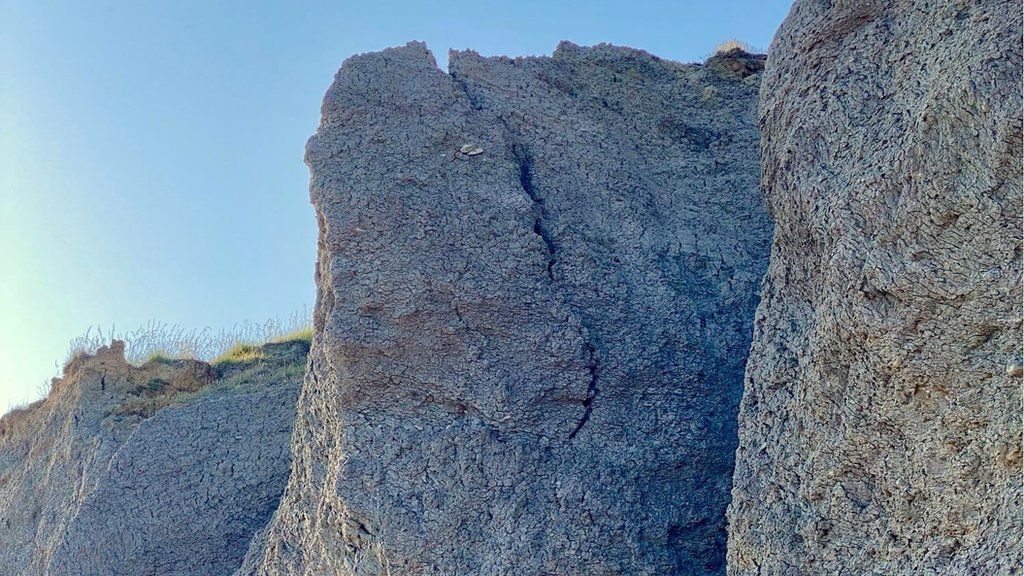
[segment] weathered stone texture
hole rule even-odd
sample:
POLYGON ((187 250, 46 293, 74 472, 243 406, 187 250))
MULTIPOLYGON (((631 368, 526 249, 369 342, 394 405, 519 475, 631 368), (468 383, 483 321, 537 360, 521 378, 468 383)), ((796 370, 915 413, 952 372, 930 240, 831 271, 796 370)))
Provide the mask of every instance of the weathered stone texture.
POLYGON ((135 427, 137 418, 121 416, 113 413, 127 395, 127 391, 151 377, 166 380, 206 380, 206 375, 190 366, 169 369, 161 366, 152 374, 134 374, 123 360, 123 345, 100 349, 94 357, 74 360, 65 370, 64 379, 55 380, 49 397, 23 409, 5 415, 0 422, 0 543, 0 574, 35 576, 45 573, 55 547, 65 533, 70 511, 80 504, 85 494, 92 490, 116 451, 127 439, 135 427))
POLYGON ((253 535, 263 528, 276 508, 290 471, 290 440, 305 353, 291 345, 268 345, 268 360, 242 368, 226 386, 217 371, 201 361, 152 361, 138 368, 125 363, 121 342, 113 346, 72 362, 47 398, 0 421, 0 574, 24 576, 186 576, 230 574, 239 567, 253 535), (154 403, 178 394, 179 404, 155 409, 154 403), (275 356, 274 350, 286 348, 288 353, 275 356))
POLYGON ((347 59, 324 100, 321 126, 306 148, 320 230, 316 336, 296 422, 293 475, 263 549, 255 545, 243 573, 324 575, 715 574, 724 573, 724 511, 728 500, 742 375, 771 229, 758 189, 755 105, 761 59, 740 53, 715 66, 682 65, 627 48, 560 45, 551 58, 483 58, 471 52, 451 53, 450 75, 440 71, 422 43, 347 59))
POLYGON ((729 573, 734 575, 831 574, 1021 574, 1021 34, 1021 3, 1016 1, 905 0, 884 2, 798 0, 773 43, 761 88, 760 123, 763 136, 763 184, 776 226, 770 266, 759 307, 740 417, 740 438, 730 512, 729 573))

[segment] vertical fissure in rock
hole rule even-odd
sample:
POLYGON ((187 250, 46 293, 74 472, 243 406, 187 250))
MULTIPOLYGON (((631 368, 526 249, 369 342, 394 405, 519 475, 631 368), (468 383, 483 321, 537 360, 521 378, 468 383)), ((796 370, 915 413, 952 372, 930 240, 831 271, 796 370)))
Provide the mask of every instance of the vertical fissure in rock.
MULTIPOLYGON (((558 246, 547 224, 551 219, 544 198, 539 195, 534 183, 533 158, 526 146, 515 137, 515 132, 504 117, 497 115, 495 117, 501 125, 517 168, 520 187, 531 200, 534 218, 532 230, 543 242, 546 248, 548 257, 546 268, 549 280, 555 282, 555 269, 557 262, 558 246)), ((596 348, 589 340, 583 345, 586 353, 589 379, 586 395, 582 402, 584 410, 567 439, 573 440, 590 420, 595 399, 599 391, 598 386, 600 367, 600 361, 596 348)), ((483 111, 484 107, 457 75, 452 72, 451 77, 464 93, 474 111, 483 111)))
POLYGON ((600 367, 600 362, 595 348, 589 341, 584 345, 588 356, 588 369, 590 376, 586 398, 583 401, 584 411, 576 426, 568 436, 571 441, 583 428, 588 422, 591 416, 593 410, 594 402, 599 391, 598 386, 600 367))
MULTIPOLYGON (((511 146, 512 153, 518 167, 520 186, 533 203, 534 221, 533 230, 543 241, 548 251, 547 273, 550 280, 555 281, 554 269, 557 262, 557 245, 546 225, 549 220, 549 214, 543 198, 539 196, 534 186, 532 168, 532 158, 527 149, 521 143, 513 142, 511 146)), ((573 440, 588 422, 592 414, 594 401, 598 393, 598 384, 600 368, 600 361, 595 346, 587 340, 583 346, 586 353, 589 378, 586 396, 582 402, 584 411, 568 438, 573 440)), ((501 119, 507 133, 512 133, 506 122, 501 119)))
POLYGON ((547 250, 548 260, 546 268, 549 279, 553 281, 555 279, 554 270, 557 260, 557 246, 546 224, 549 219, 549 215, 543 198, 538 195, 534 187, 532 169, 532 158, 524 146, 518 143, 512 143, 511 150, 517 164, 520 186, 531 200, 534 215, 533 232, 541 238, 547 250))
MULTIPOLYGON (((532 229, 543 241, 548 253, 547 273, 550 280, 554 280, 554 269, 557 262, 557 246, 545 223, 549 220, 549 215, 543 199, 536 192, 533 181, 532 167, 533 163, 532 158, 525 146, 514 137, 514 132, 506 120, 500 115, 494 116, 501 124, 517 166, 520 186, 533 203, 534 220, 532 229)), ((454 82, 463 92, 466 96, 472 109, 476 111, 483 111, 483 106, 479 100, 473 96, 472 92, 458 75, 453 72, 449 74, 454 82)))

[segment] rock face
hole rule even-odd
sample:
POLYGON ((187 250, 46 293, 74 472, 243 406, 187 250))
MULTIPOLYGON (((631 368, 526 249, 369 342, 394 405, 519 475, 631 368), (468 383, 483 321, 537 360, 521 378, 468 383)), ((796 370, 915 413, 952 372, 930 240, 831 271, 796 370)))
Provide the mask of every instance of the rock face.
POLYGON ((1008 1, 964 2, 905 0, 886 2, 829 2, 798 0, 775 39, 761 86, 760 121, 763 137, 763 184, 776 227, 770 266, 759 309, 740 416, 740 438, 730 514, 729 573, 735 575, 828 574, 1019 574, 1021 570, 1021 59, 1021 4, 1008 1))
POLYGON ((226 380, 210 365, 194 361, 155 361, 138 368, 125 363, 121 342, 73 362, 45 401, 0 419, 0 542, 0 574, 57 576, 224 575, 238 568, 254 534, 264 526, 276 508, 290 471, 290 437, 305 354, 284 345, 268 345, 268 359, 256 365, 235 367, 237 372, 226 380), (180 399, 166 408, 161 401, 180 399))
POLYGON ((560 45, 551 58, 483 58, 472 52, 451 53, 450 75, 439 70, 423 44, 412 44, 346 60, 325 98, 321 126, 306 148, 320 230, 314 346, 297 416, 292 477, 263 547, 255 546, 242 573, 306 575, 715 574, 724 573, 724 513, 729 494, 742 375, 772 228, 759 195, 755 102, 762 59, 742 53, 720 55, 706 66, 677 64, 626 48, 560 45))

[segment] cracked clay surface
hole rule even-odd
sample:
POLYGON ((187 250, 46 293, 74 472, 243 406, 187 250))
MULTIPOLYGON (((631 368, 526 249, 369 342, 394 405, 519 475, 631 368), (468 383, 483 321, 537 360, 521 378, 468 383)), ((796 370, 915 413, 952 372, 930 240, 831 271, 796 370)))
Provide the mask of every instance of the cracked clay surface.
POLYGON ((729 573, 735 576, 816 574, 957 575, 1021 574, 1021 59, 1021 3, 1012 1, 968 2, 905 0, 886 2, 823 2, 800 0, 795 4, 771 48, 762 83, 763 184, 777 229, 758 314, 743 400, 729 536, 729 573))
POLYGON ((316 336, 296 422, 293 475, 265 541, 254 545, 240 574, 595 575, 724 574, 725 524, 742 378, 761 278, 766 267, 771 228, 759 191, 755 107, 761 59, 736 53, 743 66, 682 65, 624 47, 560 45, 551 58, 484 58, 472 52, 452 52, 449 74, 440 71, 424 44, 414 43, 346 60, 324 100, 321 125, 306 147, 320 229, 316 336))

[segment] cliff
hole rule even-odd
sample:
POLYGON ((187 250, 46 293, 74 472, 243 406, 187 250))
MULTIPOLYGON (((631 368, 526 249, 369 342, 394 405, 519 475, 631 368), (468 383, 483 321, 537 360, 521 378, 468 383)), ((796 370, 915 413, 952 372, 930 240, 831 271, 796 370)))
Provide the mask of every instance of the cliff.
POLYGON ((798 0, 778 33, 769 54, 760 96, 764 189, 776 226, 769 269, 760 303, 740 416, 740 439, 730 512, 729 571, 732 575, 847 574, 1021 574, 1021 101, 1021 6, 1018 1, 954 2, 927 0, 828 3, 798 0))
POLYGON ((299 381, 305 365, 305 343, 267 344, 264 361, 228 367, 230 372, 193 360, 154 360, 138 368, 125 362, 123 343, 115 343, 71 362, 46 399, 0 418, 0 549, 0 574, 25 576, 168 575, 227 575, 239 566, 254 532, 262 528, 275 510, 290 469, 290 439, 299 381))
POLYGON ((297 415, 292 477, 265 542, 255 544, 243 573, 318 575, 723 574, 725 527, 743 371, 771 229, 759 192, 755 108, 761 58, 740 52, 717 56, 705 65, 682 65, 627 48, 561 44, 551 58, 483 58, 472 52, 452 52, 449 73, 441 72, 423 44, 414 43, 346 60, 324 100, 320 127, 306 149, 320 231, 314 345, 297 415))
POLYGON ((319 230, 314 341, 265 344, 257 361, 214 366, 186 360, 126 364, 121 342, 70 362, 47 398, 0 420, 0 573, 21 576, 153 575, 320 576, 583 575, 1016 574, 1021 573, 1022 169, 1021 11, 1014 3, 919 0, 844 2, 797 1, 766 58, 732 49, 701 64, 679 64, 625 47, 560 44, 551 57, 503 58, 453 51, 446 74, 421 42, 352 57, 344 62, 323 101, 321 124, 305 150, 319 230))

